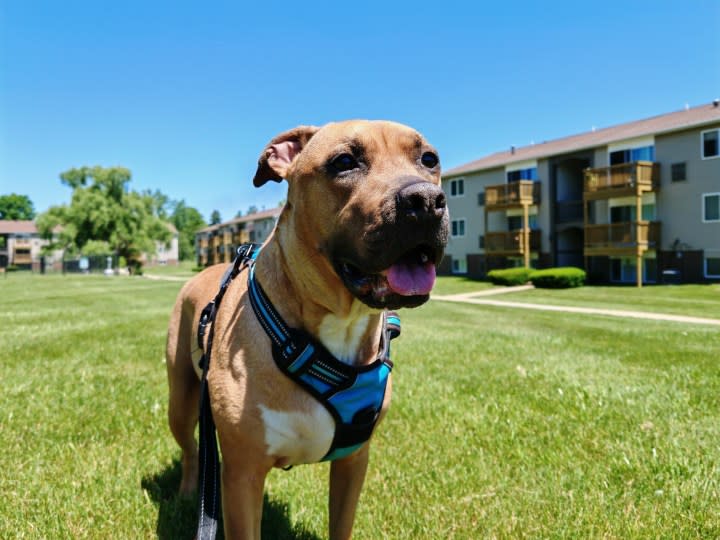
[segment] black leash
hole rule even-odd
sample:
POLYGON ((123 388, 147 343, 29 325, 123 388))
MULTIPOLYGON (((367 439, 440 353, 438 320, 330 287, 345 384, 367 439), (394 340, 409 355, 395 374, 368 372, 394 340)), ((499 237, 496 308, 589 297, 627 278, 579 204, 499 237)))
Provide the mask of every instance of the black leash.
MULTIPOLYGON (((201 383, 199 422, 199 517, 196 538, 200 540, 211 540, 216 537, 221 511, 220 484, 220 467, 215 426, 211 411, 207 375, 209 370, 214 332, 214 324, 211 324, 200 365, 203 371, 201 383)), ((202 350, 204 345, 203 340, 209 324, 213 323, 223 297, 233 279, 246 268, 259 250, 260 244, 244 244, 237 249, 237 254, 233 263, 224 274, 217 295, 202 311, 198 331, 198 343, 202 350)))

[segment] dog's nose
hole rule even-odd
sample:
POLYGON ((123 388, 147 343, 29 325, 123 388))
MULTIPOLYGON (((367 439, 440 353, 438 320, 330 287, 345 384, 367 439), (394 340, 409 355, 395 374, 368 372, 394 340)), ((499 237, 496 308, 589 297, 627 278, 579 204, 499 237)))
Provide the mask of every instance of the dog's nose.
POLYGON ((439 186, 426 181, 418 181, 409 184, 400 189, 397 195, 397 199, 398 213, 408 218, 420 220, 442 218, 445 212, 446 206, 446 198, 444 193, 439 186))

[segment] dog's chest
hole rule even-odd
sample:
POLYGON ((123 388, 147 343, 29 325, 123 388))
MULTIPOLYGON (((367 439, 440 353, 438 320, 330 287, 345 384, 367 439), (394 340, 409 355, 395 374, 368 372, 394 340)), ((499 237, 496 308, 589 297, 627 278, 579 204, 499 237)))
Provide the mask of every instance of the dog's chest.
POLYGON ((320 461, 325 455, 329 449, 333 439, 335 430, 335 422, 329 412, 319 403, 314 403, 307 412, 293 411, 280 411, 264 405, 259 405, 265 433, 265 442, 268 455, 276 457, 278 461, 278 466, 286 466, 304 463, 314 463, 320 461))

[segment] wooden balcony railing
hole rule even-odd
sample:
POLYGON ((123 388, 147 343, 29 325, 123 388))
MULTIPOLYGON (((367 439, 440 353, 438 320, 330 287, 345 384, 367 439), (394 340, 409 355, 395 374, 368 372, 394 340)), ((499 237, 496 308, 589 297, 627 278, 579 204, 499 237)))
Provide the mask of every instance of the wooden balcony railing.
POLYGON ((648 161, 635 162, 585 170, 584 188, 586 193, 592 193, 607 190, 615 190, 642 187, 646 192, 659 187, 660 173, 660 164, 648 161))
POLYGON ((641 247, 653 248, 659 245, 660 235, 660 222, 639 221, 597 225, 586 225, 584 232, 586 249, 597 249, 608 248, 617 249, 641 247))
POLYGON ((540 182, 528 180, 520 180, 504 184, 485 187, 485 206, 488 210, 494 207, 500 208, 520 206, 524 204, 540 204, 540 182))
MULTIPOLYGON (((523 254, 523 233, 520 229, 515 231, 499 232, 489 232, 485 234, 484 241, 485 250, 488 255, 492 254, 519 255, 523 254)), ((530 251, 539 251, 541 242, 541 230, 530 230, 530 251)))

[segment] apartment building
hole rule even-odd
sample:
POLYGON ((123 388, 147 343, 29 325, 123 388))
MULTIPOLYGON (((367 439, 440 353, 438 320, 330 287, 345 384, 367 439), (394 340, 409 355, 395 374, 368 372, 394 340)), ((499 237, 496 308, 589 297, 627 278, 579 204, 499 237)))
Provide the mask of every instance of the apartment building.
POLYGON ((220 263, 228 263, 232 261, 237 247, 245 243, 263 243, 271 233, 281 212, 281 206, 269 210, 265 210, 237 218, 201 229, 196 234, 196 250, 198 266, 207 266, 220 263))
POLYGON ((720 101, 577 135, 491 154, 443 173, 443 187, 447 195, 451 219, 451 236, 440 271, 482 277, 491 269, 525 265, 534 267, 577 266, 587 270, 590 281, 616 283, 702 282, 720 280, 720 101))

